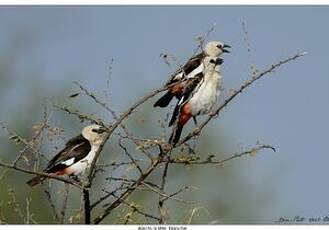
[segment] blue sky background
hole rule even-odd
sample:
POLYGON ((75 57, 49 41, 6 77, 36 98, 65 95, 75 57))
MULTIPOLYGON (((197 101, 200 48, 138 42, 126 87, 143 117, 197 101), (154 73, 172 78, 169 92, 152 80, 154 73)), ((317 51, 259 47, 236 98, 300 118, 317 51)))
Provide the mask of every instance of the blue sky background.
MULTIPOLYGON (((256 195, 244 203, 247 207, 257 203, 266 203, 266 209, 254 210, 254 219, 248 219, 247 222, 262 223, 270 222, 282 216, 291 217, 298 215, 310 217, 329 215, 329 202, 327 198, 329 191, 327 179, 329 173, 328 136, 329 65, 327 56, 329 52, 328 7, 253 7, 249 6, 231 7, 226 6, 162 7, 0 7, 0 59, 5 67, 6 61, 10 62, 8 74, 0 76, 2 86, 0 120, 9 122, 11 126, 16 126, 12 119, 20 119, 22 124, 31 111, 29 103, 41 103, 43 97, 56 95, 55 99, 60 102, 76 89, 72 82, 77 80, 94 89, 104 89, 104 78, 108 77, 108 65, 114 57, 113 72, 111 79, 112 106, 120 111, 145 93, 160 86, 174 69, 170 69, 159 56, 161 52, 170 53, 183 62, 192 54, 196 44, 195 38, 216 23, 215 31, 210 35, 209 40, 220 40, 232 46, 232 54, 226 55, 223 67, 224 86, 227 91, 238 86, 250 76, 250 65, 254 64, 260 69, 298 52, 307 51, 306 56, 281 68, 271 75, 255 83, 227 108, 204 132, 212 135, 212 140, 224 138, 227 143, 224 150, 229 153, 239 151, 242 146, 246 149, 255 145, 257 141, 275 146, 278 152, 274 154, 265 152, 253 158, 242 159, 229 163, 240 169, 239 174, 241 179, 246 185, 242 188, 232 180, 230 185, 232 190, 248 189, 257 191, 256 195), (247 52, 242 25, 242 20, 246 23, 252 53, 247 52), (55 94, 58 91, 67 92, 62 95, 55 94), (258 197, 266 193, 271 196, 258 197), (32 97, 39 94, 40 98, 32 97)), ((5 143, 5 134, 1 133, 2 144, 5 143)), ((208 135, 201 136, 201 141, 205 142, 208 135)), ((75 127, 72 132, 77 132, 81 127, 75 127)), ((42 113, 42 105, 39 110, 34 112, 42 113)), ((208 191, 213 195, 217 191, 208 191)), ((219 182, 217 188, 221 187, 219 182)))

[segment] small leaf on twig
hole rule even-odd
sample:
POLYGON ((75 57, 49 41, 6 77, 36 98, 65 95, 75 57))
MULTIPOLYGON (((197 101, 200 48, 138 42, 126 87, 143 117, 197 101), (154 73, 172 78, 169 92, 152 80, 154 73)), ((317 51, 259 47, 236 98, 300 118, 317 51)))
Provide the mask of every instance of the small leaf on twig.
POLYGON ((13 135, 9 137, 9 140, 11 140, 15 142, 17 144, 21 143, 20 137, 17 136, 17 135, 13 135))
POLYGON ((207 161, 212 161, 212 159, 216 156, 212 154, 213 155, 209 155, 207 158, 207 161))

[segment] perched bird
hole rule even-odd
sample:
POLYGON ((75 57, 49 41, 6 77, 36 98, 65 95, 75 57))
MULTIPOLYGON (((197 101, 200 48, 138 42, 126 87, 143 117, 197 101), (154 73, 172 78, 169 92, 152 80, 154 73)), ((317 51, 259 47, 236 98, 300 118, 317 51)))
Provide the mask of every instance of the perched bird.
POLYGON ((166 86, 170 86, 167 91, 154 105, 154 107, 166 107, 175 96, 179 100, 181 96, 186 84, 188 79, 193 78, 203 72, 204 72, 204 57, 211 57, 215 58, 226 52, 226 53, 230 53, 226 48, 231 48, 231 46, 222 43, 217 41, 212 41, 208 43, 203 51, 189 59, 185 65, 173 74, 169 80, 167 81, 166 86))
POLYGON ((172 133, 169 140, 169 144, 175 145, 179 141, 184 125, 188 122, 191 117, 195 118, 195 116, 209 113, 213 106, 215 104, 220 93, 220 89, 222 85, 222 77, 220 71, 220 66, 223 62, 223 59, 216 57, 205 57, 204 62, 205 69, 203 74, 202 72, 192 79, 188 80, 183 92, 181 98, 178 102, 174 110, 169 126, 174 125, 172 133))
MULTIPOLYGON (((98 125, 91 125, 84 127, 81 134, 69 140, 66 144, 64 149, 62 150, 49 161, 46 168, 42 172, 58 175, 62 175, 77 176, 84 173, 86 169, 90 166, 95 156, 96 152, 99 148, 106 135, 106 128, 98 125)), ((27 182, 27 184, 31 186, 35 186, 47 178, 40 176, 36 176, 27 182)))

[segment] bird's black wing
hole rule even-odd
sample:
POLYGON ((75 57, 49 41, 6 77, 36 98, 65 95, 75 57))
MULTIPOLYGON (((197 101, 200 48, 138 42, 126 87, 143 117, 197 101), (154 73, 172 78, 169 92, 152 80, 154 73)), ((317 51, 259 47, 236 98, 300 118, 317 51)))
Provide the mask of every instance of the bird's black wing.
POLYGON ((202 63, 202 61, 205 56, 204 52, 202 52, 198 54, 189 59, 183 67, 178 70, 174 73, 166 84, 167 85, 169 85, 173 83, 181 80, 185 78, 183 77, 187 75, 190 73, 195 69, 199 67, 202 63), (179 73, 183 73, 182 78, 177 78, 177 75, 181 74, 179 73))
POLYGON ((50 160, 45 170, 47 172, 55 172, 62 168, 69 166, 69 165, 62 163, 71 159, 72 159, 72 163, 71 164, 75 163, 80 160, 87 156, 91 149, 91 145, 87 139, 86 139, 81 135, 78 136, 73 138, 69 140, 66 144, 65 148, 56 155, 54 157, 52 160, 50 160))
POLYGON ((71 146, 76 144, 80 144, 82 142, 87 141, 83 136, 82 134, 79 135, 74 137, 68 140, 66 144, 64 145, 67 146, 71 146))
POLYGON ((197 91, 203 80, 203 73, 200 73, 193 78, 189 79, 185 87, 181 98, 177 103, 174 110, 172 117, 169 123, 169 127, 173 125, 177 118, 179 114, 180 110, 185 103, 191 98, 194 93, 195 92, 197 91))

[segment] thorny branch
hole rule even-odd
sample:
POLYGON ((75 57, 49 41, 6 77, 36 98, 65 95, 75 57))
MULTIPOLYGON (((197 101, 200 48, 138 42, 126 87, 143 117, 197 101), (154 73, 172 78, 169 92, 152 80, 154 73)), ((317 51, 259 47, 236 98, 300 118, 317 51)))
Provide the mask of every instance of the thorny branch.
MULTIPOLYGON (((136 212, 148 218, 154 219, 159 221, 159 218, 151 214, 145 212, 138 208, 137 205, 133 204, 131 204, 127 202, 124 200, 122 200, 122 203, 126 205, 132 209, 136 212)), ((120 199, 120 197, 119 197, 113 193, 109 193, 113 196, 118 199, 120 199)))
MULTIPOLYGON (((78 82, 74 82, 80 89, 81 90, 97 104, 99 105, 109 112, 116 121, 119 119, 115 111, 108 106, 107 103, 104 102, 97 98, 95 94, 94 94, 89 90, 83 86, 83 85, 78 82)), ((123 130, 129 139, 133 141, 136 146, 140 145, 139 144, 138 140, 134 137, 127 127, 121 122, 120 125, 123 130)), ((152 154, 147 151, 142 150, 142 151, 151 161, 153 157, 150 155, 152 154)), ((105 125, 101 124, 99 125, 103 125, 103 126, 105 125)))
MULTIPOLYGON (((69 179, 59 176, 42 172, 39 172, 23 168, 17 166, 18 158, 17 156, 16 158, 11 164, 3 162, 0 159, 0 166, 5 168, 12 169, 25 173, 37 175, 39 175, 47 178, 54 179, 73 185, 81 189, 81 185, 74 180, 69 179)), ((32 143, 26 140, 20 136, 15 132, 7 127, 4 123, 5 122, 0 122, 1 125, 3 129, 7 130, 7 132, 11 135, 10 138, 11 139, 18 143, 21 143, 25 146, 23 150, 27 147, 32 150, 35 154, 40 154, 39 150, 36 149, 32 143)), ((37 134, 33 136, 33 139, 35 139, 39 133, 37 133, 37 134)), ((23 157, 19 153, 19 158, 23 157)))
POLYGON ((63 111, 71 115, 77 116, 81 121, 87 120, 93 123, 100 125, 104 127, 107 127, 102 121, 100 118, 93 118, 92 116, 85 114, 82 113, 78 110, 74 110, 70 109, 67 107, 55 104, 53 106, 58 109, 63 111))
POLYGON ((280 61, 261 72, 260 72, 256 75, 254 75, 251 79, 246 81, 239 89, 233 91, 233 94, 226 99, 225 98, 224 102, 213 114, 209 115, 208 119, 196 128, 184 138, 177 144, 178 146, 186 142, 192 138, 193 137, 199 135, 201 131, 213 118, 218 116, 220 111, 222 111, 234 98, 240 94, 248 87, 256 81, 268 74, 271 73, 283 65, 286 64, 303 56, 307 53, 306 52, 302 52, 280 61))
POLYGON ((194 165, 206 165, 210 164, 221 165, 226 162, 238 158, 242 157, 246 155, 254 155, 263 149, 270 149, 276 152, 276 149, 273 147, 269 145, 261 145, 261 146, 253 148, 247 151, 245 151, 241 153, 234 154, 231 156, 222 160, 214 160, 213 157, 209 157, 209 158, 205 160, 185 159, 174 159, 174 158, 167 160, 162 161, 164 162, 174 164, 194 165))
POLYGON ((59 176, 58 176, 51 174, 42 172, 38 172, 26 169, 19 167, 16 166, 12 164, 8 164, 0 161, 0 166, 5 168, 14 169, 14 170, 29 174, 42 176, 51 179, 55 179, 59 181, 61 181, 65 183, 70 184, 78 188, 82 188, 82 186, 74 180, 59 176))
MULTIPOLYGON (((192 158, 184 159, 171 157, 171 153, 176 149, 185 144, 191 139, 199 135, 205 126, 213 119, 217 117, 228 104, 256 81, 278 69, 280 67, 305 55, 305 53, 299 53, 275 64, 260 72, 254 73, 251 79, 245 82, 229 96, 224 101, 213 113, 209 115, 205 121, 183 138, 174 147, 158 139, 143 139, 134 136, 123 122, 139 107, 159 93, 164 91, 171 86, 161 87, 156 89, 142 97, 119 116, 105 103, 95 96, 96 95, 77 82, 75 82, 83 93, 89 97, 97 104, 106 109, 112 116, 115 120, 110 124, 105 122, 100 119, 76 110, 72 110, 64 106, 54 105, 57 108, 69 114, 77 117, 82 121, 89 121, 103 126, 107 128, 107 134, 105 139, 96 153, 88 173, 87 181, 82 182, 78 182, 72 179, 58 176, 51 174, 29 170, 15 165, 23 156, 26 148, 31 149, 34 153, 39 154, 39 151, 30 143, 9 129, 2 123, 0 124, 8 130, 16 141, 24 144, 25 148, 20 153, 12 163, 5 163, 0 161, 0 166, 25 173, 37 175, 61 181, 65 183, 65 192, 60 215, 56 214, 56 209, 53 203, 52 205, 50 193, 46 190, 45 192, 53 210, 56 218, 63 224, 65 220, 68 198, 69 185, 72 185, 80 189, 83 199, 84 223, 87 224, 93 223, 97 224, 101 222, 117 208, 122 204, 126 205, 135 212, 143 216, 156 221, 161 224, 166 223, 166 211, 164 205, 165 201, 169 199, 185 203, 185 201, 174 197, 182 192, 187 190, 190 186, 184 186, 177 191, 168 195, 165 191, 166 184, 168 179, 168 171, 170 164, 193 165, 210 165, 208 164, 220 165, 234 159, 248 155, 252 155, 263 149, 271 149, 275 151, 274 147, 267 145, 262 145, 241 153, 231 155, 231 156, 221 160, 215 160, 213 156, 203 160, 192 158), (125 154, 129 158, 130 162, 122 162, 103 165, 103 167, 112 166, 134 165, 140 174, 136 178, 112 177, 106 178, 109 180, 122 182, 119 187, 110 192, 104 189, 106 194, 92 204, 89 192, 91 188, 95 173, 97 169, 96 164, 104 146, 118 127, 121 127, 129 140, 130 140, 138 147, 143 143, 149 142, 158 147, 159 153, 153 154, 144 148, 138 148, 142 152, 148 157, 148 165, 144 168, 141 167, 139 160, 135 159, 129 152, 126 146, 123 145, 121 136, 119 139, 118 144, 125 154), (158 195, 158 208, 159 216, 153 215, 144 211, 135 204, 126 201, 136 189, 144 188, 158 195), (146 180, 160 165, 164 165, 162 174, 159 185, 146 180), (103 205, 105 209, 97 216, 92 219, 92 210, 111 196, 115 198, 113 202, 103 205)), ((205 39, 214 28, 212 27, 204 37, 197 38, 200 43, 196 51, 203 48, 205 39)), ((29 200, 27 200, 27 222, 32 221, 32 216, 29 212, 29 200)), ((18 214, 24 216, 20 208, 15 204, 18 214)))
POLYGON ((68 198, 69 194, 69 184, 65 184, 65 189, 63 197, 64 197, 61 210, 60 212, 61 216, 60 219, 60 223, 63 224, 65 220, 66 213, 67 207, 68 198))
POLYGON ((125 155, 129 156, 128 157, 138 170, 140 174, 143 174, 143 171, 139 165, 129 152, 126 147, 122 144, 122 140, 120 138, 119 140, 119 145, 124 151, 125 155))
MULTIPOLYGON (((220 111, 225 107, 235 98, 242 93, 242 91, 264 76, 272 72, 277 69, 281 66, 305 55, 305 53, 300 53, 288 58, 281 61, 276 64, 272 65, 263 71, 258 73, 258 75, 253 76, 251 80, 246 81, 238 90, 234 91, 234 93, 226 99, 222 105, 216 110, 216 112, 210 115, 207 120, 180 141, 178 142, 176 146, 171 146, 164 144, 162 147, 159 143, 159 148, 160 152, 158 156, 139 178, 116 200, 108 207, 104 211, 103 213, 95 218, 93 222, 96 224, 100 223, 107 216, 116 208, 122 203, 122 200, 125 200, 152 172, 156 169, 158 165, 162 163, 164 159, 173 149, 177 148, 189 140, 193 137, 198 135, 201 131, 213 118, 218 116, 220 111)), ((135 106, 142 103, 136 103, 132 108, 136 108, 135 106)), ((129 111, 124 114, 127 116, 131 113, 129 111)), ((148 94, 148 96, 152 94, 148 94)), ((233 157, 233 159, 237 157, 233 157)))
MULTIPOLYGON (((167 197, 164 197, 160 195, 159 194, 158 209, 160 217, 159 224, 165 224, 166 212, 165 208, 164 207, 164 203, 167 197)), ((170 163, 170 161, 168 160, 165 164, 161 180, 160 190, 163 194, 164 193, 167 176, 168 172, 168 168, 170 163)), ((170 156, 168 156, 167 159, 171 159, 170 158, 170 156)))
POLYGON ((91 222, 91 213, 90 200, 89 191, 87 189, 83 189, 82 192, 83 192, 84 208, 85 224, 90 224, 91 222))
MULTIPOLYGON (((101 144, 99 149, 98 150, 95 154, 95 158, 94 158, 90 168, 90 171, 88 176, 89 180, 89 182, 91 182, 92 175, 95 167, 95 165, 105 144, 107 141, 111 136, 117 127, 120 126, 123 121, 134 111, 141 105, 148 100, 159 93, 167 89, 169 87, 162 87, 160 88, 155 90, 150 93, 147 94, 135 103, 114 122, 113 125, 110 126, 106 136, 104 140, 101 144)), ((90 183, 89 184, 90 187, 90 183)))
POLYGON ((54 214, 54 220, 58 221, 59 220, 59 216, 58 216, 54 202, 53 202, 51 194, 50 194, 49 190, 44 190, 44 192, 48 201, 48 203, 49 203, 54 214))

